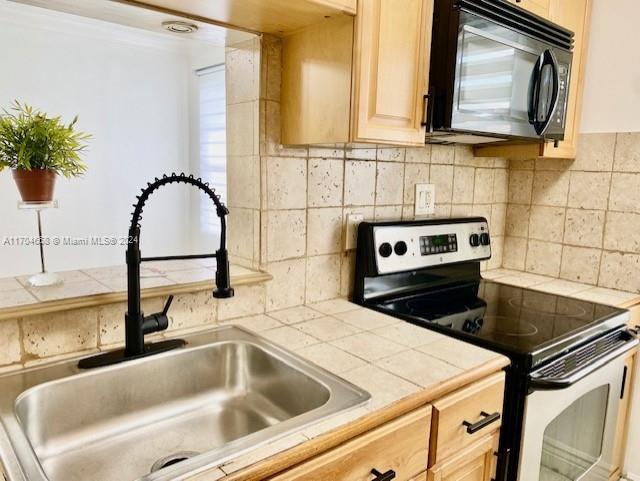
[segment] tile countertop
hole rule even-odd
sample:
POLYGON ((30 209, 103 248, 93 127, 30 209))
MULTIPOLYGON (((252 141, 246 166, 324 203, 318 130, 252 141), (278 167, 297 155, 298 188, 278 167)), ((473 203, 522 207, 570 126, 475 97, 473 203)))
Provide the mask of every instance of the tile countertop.
MULTIPOLYGON (((58 285, 42 287, 31 287, 26 284, 30 276, 0 278, 0 320, 36 314, 42 314, 123 301, 127 298, 126 265, 115 266, 60 272, 56 273, 64 283, 58 285)), ((141 268, 141 297, 145 298, 211 289, 215 275, 215 259, 197 259, 190 260, 147 262, 141 268)), ((273 278, 269 274, 231 264, 230 271, 232 284, 236 286, 264 282, 273 278)))
POLYGON ((504 284, 527 288, 533 290, 580 299, 620 307, 627 307, 640 302, 640 294, 636 293, 599 287, 591 285, 535 274, 520 271, 504 269, 496 269, 481 272, 483 278, 504 284))
MULTIPOLYGON (((337 299, 249 317, 229 320, 222 323, 239 325, 255 332, 368 391, 372 397, 365 405, 333 416, 293 434, 245 454, 188 480, 209 481, 228 477, 232 479, 255 479, 247 474, 247 470, 283 468, 303 460, 302 452, 311 452, 305 446, 317 440, 326 450, 328 438, 331 445, 346 439, 345 431, 350 430, 350 437, 354 437, 353 426, 360 426, 363 432, 402 414, 410 411, 460 387, 498 371, 510 363, 508 359, 500 355, 362 307, 342 299, 337 299), (393 417, 384 417, 391 408, 394 412, 393 417), (297 448, 299 459, 293 454, 297 448), (323 434, 325 441, 319 442, 323 434)), ((255 480, 268 473, 262 472, 255 480)))

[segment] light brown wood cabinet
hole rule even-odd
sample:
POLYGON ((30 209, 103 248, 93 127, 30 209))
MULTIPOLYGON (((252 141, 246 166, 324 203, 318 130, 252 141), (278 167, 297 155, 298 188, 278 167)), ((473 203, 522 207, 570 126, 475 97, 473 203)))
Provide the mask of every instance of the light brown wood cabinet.
POLYGON ((459 451, 453 456, 429 469, 427 475, 427 481, 490 481, 495 475, 495 453, 498 449, 499 431, 493 431, 495 432, 477 441, 471 445, 459 451))
POLYGON ((426 470, 429 446, 429 433, 431 422, 431 406, 426 406, 383 425, 325 453, 271 478, 272 481, 357 481, 373 479, 372 470, 375 469, 381 473, 393 470, 396 474, 395 481, 411 481, 426 470))
POLYGON ((518 158, 534 158, 538 157, 551 158, 574 159, 577 154, 581 110, 588 42, 592 0, 522 0, 521 6, 539 14, 535 9, 540 8, 547 2, 549 6, 549 13, 548 18, 555 23, 572 30, 575 34, 575 39, 569 93, 565 134, 565 139, 556 146, 552 143, 516 144, 491 145, 474 148, 476 156, 518 158))
POLYGON ((355 20, 347 18, 333 18, 284 38, 283 46, 282 111, 282 143, 287 144, 321 144, 351 142, 386 143, 400 145, 423 145, 425 140, 425 127, 421 125, 426 108, 425 99, 427 92, 433 10, 433 0, 405 0, 399 9, 396 0, 359 0, 355 20))
POLYGON ((528 11, 541 17, 549 19, 550 17, 550 5, 552 0, 509 0, 509 2, 513 3, 528 11))
POLYGON ((463 387, 434 401, 432 405, 425 406, 395 419, 311 459, 303 462, 269 479, 271 481, 368 481, 374 478, 372 468, 383 474, 392 469, 395 473, 395 481, 488 481, 495 476, 496 458, 494 454, 498 448, 500 422, 491 422, 471 435, 467 431, 467 424, 472 424, 483 418, 482 412, 502 413, 505 375, 500 372, 463 387))

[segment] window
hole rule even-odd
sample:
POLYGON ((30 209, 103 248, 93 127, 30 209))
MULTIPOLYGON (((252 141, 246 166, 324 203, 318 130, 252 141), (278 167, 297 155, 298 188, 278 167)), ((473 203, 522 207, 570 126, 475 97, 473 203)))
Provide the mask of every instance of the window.
MULTIPOLYGON (((224 64, 214 65, 196 71, 199 82, 199 130, 200 176, 206 182, 220 195, 222 201, 226 203, 226 111, 225 68, 224 64)), ((220 223, 217 217, 214 204, 207 198, 201 197, 200 202, 200 227, 203 232, 220 236, 220 223)))

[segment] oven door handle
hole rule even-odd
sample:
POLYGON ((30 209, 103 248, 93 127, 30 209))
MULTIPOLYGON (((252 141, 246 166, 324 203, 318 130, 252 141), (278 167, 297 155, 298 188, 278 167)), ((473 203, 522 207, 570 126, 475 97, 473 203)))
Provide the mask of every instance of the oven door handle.
POLYGON ((544 390, 562 390, 570 387, 589 375, 608 364, 615 359, 636 347, 640 343, 635 336, 616 349, 605 354, 596 359, 586 367, 572 372, 565 376, 559 377, 537 377, 534 373, 529 376, 529 384, 531 389, 535 391, 544 390))
POLYGON ((534 66, 533 76, 530 84, 528 112, 529 121, 533 126, 538 135, 543 135, 547 129, 553 118, 553 114, 557 107, 559 96, 559 86, 560 82, 558 62, 552 50, 546 49, 540 56, 534 66), (549 95, 542 96, 543 82, 543 74, 546 67, 550 67, 552 72, 551 83, 551 94, 548 105, 545 112, 540 112, 542 100, 549 95))

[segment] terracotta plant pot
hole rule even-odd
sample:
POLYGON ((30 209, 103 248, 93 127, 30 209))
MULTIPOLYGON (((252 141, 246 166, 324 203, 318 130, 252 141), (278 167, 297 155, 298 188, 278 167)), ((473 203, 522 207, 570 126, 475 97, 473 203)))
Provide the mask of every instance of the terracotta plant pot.
POLYGON ((35 169, 31 170, 15 169, 12 172, 14 180, 20 193, 21 197, 24 202, 47 202, 52 201, 55 186, 56 174, 54 171, 47 169, 35 169))

